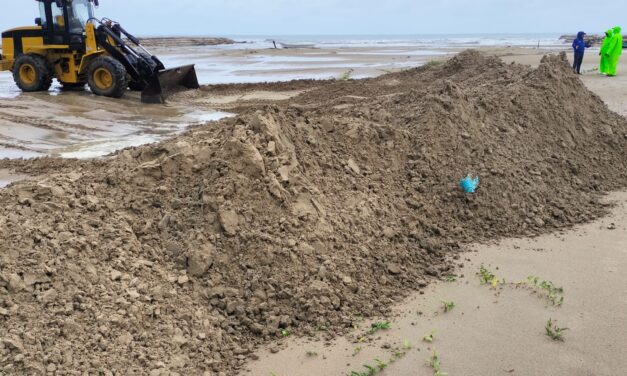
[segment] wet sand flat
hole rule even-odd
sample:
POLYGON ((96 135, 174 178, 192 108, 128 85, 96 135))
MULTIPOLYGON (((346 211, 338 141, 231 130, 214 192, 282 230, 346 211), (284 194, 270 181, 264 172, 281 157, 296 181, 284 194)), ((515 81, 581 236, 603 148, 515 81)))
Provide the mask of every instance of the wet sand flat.
MULTIPOLYGON (((95 97, 88 92, 59 92, 57 87, 46 93, 18 93, 15 98, 0 99, 0 158, 27 158, 46 155, 81 158, 100 157, 121 148, 155 142, 185 130, 188 126, 222 118, 227 115, 210 109, 198 108, 190 108, 184 105, 148 106, 140 104, 138 93, 129 93, 124 99, 116 100, 95 97)), ((8 89, 12 84, 6 82, 4 74, 0 87, 8 89)))
MULTIPOLYGON (((408 376, 433 375, 433 369, 424 364, 435 350, 441 360, 442 370, 450 375, 484 376, 511 375, 594 376, 621 376, 627 367, 624 351, 627 345, 627 264, 627 192, 612 194, 608 199, 618 204, 611 216, 560 234, 548 235, 533 239, 508 239, 493 245, 478 245, 473 248, 475 252, 466 254, 457 281, 430 286, 424 295, 417 294, 396 308, 397 316, 384 318, 391 321, 392 329, 369 336, 362 342, 352 342, 342 337, 327 346, 324 342, 287 341, 289 347, 275 355, 268 352, 259 354, 260 359, 241 374, 289 376, 312 375, 350 375, 351 371, 364 372, 363 364, 376 365, 375 358, 386 362, 393 357, 394 348, 408 352, 379 375, 408 376), (546 295, 528 287, 528 276, 536 276, 565 289, 563 307, 556 307, 546 299, 546 295), (558 326, 570 328, 565 332, 563 342, 552 341, 545 333, 545 325, 549 319, 557 320, 558 326), (477 274, 482 265, 506 282, 494 287, 482 284, 477 274), (443 313, 442 300, 455 302, 455 307, 450 313, 443 313), (428 343, 421 339, 434 331, 434 342, 428 343), (403 349, 409 342, 412 349, 403 349)), ((362 323, 356 333, 355 338, 366 332, 369 323, 362 323)))
MULTIPOLYGON (((0 158, 29 158, 48 155, 70 158, 91 158, 103 156, 123 148, 156 142, 175 135, 191 126, 222 118, 230 114, 215 110, 226 103, 243 102, 251 100, 277 101, 287 99, 301 92, 292 90, 285 93, 243 93, 227 98, 205 98, 201 101, 171 100, 164 106, 148 106, 140 103, 138 92, 130 92, 121 100, 94 97, 88 90, 64 92, 55 84, 48 93, 21 93, 14 84, 10 73, 3 71, 0 75, 0 158)), ((162 58, 168 68, 195 62, 200 84, 289 81, 295 79, 331 79, 343 76, 354 78, 370 77, 388 72, 420 65, 435 56, 449 56, 449 51, 427 51, 415 48, 384 48, 265 50, 227 50, 213 46, 184 46, 176 48, 155 48, 154 52, 162 58)))
MULTIPOLYGON (((83 158, 99 157, 120 149, 158 141, 177 134, 191 126, 229 115, 215 109, 226 109, 251 100, 276 101, 289 99, 302 91, 287 89, 284 93, 252 92, 243 91, 227 96, 210 96, 198 101, 189 101, 184 95, 181 100, 171 100, 167 106, 146 106, 139 103, 139 94, 130 92, 124 99, 114 101, 93 96, 88 92, 62 92, 57 84, 47 93, 23 94, 16 88, 9 73, 0 73, 0 158, 28 158, 46 155, 83 158)), ((167 66, 195 63, 201 84, 278 82, 296 79, 330 79, 371 77, 422 65, 431 60, 446 60, 462 49, 439 49, 415 47, 374 47, 279 49, 230 49, 217 46, 184 46, 176 48, 164 48, 156 46, 155 53, 163 58, 167 66)), ((589 51, 583 68, 588 72, 582 78, 591 89, 602 96, 611 109, 625 115, 622 107, 627 95, 621 88, 626 84, 622 75, 611 80, 593 72, 597 57, 595 51, 589 51)), ((483 47, 482 51, 502 57, 507 62, 515 61, 524 64, 537 65, 544 54, 566 50, 564 48, 542 49, 525 48, 483 47)), ((623 61, 620 68, 627 72, 627 64, 623 61)))
POLYGON ((23 179, 27 177, 26 176, 13 173, 8 170, 4 169, 0 169, 0 188, 3 188, 12 183, 23 179))

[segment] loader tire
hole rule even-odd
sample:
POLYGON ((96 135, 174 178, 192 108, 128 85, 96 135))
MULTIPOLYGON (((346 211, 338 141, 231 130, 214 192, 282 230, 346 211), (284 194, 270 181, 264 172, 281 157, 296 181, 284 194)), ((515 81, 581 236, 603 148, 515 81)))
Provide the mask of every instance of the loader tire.
POLYGON ((97 95, 115 98, 121 98, 125 93, 128 87, 128 81, 127 72, 124 66, 118 61, 111 57, 104 56, 96 58, 89 66, 88 71, 88 84, 92 92, 97 95))
POLYGON ((21 54, 15 61, 13 69, 13 77, 15 82, 20 89, 25 92, 31 92, 46 91, 52 86, 53 71, 47 61, 44 57, 36 54, 21 54))

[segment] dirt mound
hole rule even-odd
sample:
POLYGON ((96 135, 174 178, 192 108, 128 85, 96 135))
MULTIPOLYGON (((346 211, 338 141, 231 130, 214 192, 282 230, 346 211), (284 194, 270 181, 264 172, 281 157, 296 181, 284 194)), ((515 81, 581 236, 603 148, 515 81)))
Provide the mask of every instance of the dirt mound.
POLYGON ((546 57, 538 69, 512 65, 469 51, 443 64, 360 81, 329 83, 284 103, 201 127, 168 142, 124 151, 107 162, 77 163, 75 171, 48 175, 39 182, 22 182, 0 192, 0 371, 12 374, 83 371, 107 374, 235 374, 260 343, 281 338, 282 329, 301 336, 348 331, 355 317, 385 314, 392 302, 450 272, 464 243, 504 236, 535 234, 589 220, 605 211, 597 201, 598 193, 627 185, 627 126, 625 119, 613 113, 572 74, 564 56, 546 57), (459 192, 458 180, 470 172, 481 176, 480 190, 470 197, 459 192))

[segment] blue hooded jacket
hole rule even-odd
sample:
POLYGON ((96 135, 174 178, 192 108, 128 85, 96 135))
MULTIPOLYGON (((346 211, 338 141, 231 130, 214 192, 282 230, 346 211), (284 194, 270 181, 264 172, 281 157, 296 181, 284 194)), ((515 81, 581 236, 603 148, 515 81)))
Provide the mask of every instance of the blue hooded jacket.
POLYGON ((579 54, 583 55, 587 46, 585 41, 584 39, 585 33, 581 31, 577 35, 577 37, 573 42, 572 46, 574 50, 575 54, 579 54))

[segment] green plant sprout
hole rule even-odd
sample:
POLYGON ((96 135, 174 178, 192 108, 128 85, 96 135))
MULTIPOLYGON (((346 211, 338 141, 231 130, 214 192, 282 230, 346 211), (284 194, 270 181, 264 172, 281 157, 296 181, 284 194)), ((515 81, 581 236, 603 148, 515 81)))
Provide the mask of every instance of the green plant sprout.
POLYGON ((433 331, 423 337, 423 341, 425 342, 432 343, 434 341, 434 337, 436 333, 436 332, 434 329, 433 331))
POLYGON ((563 334, 566 330, 570 330, 568 328, 564 328, 558 327, 556 322, 551 319, 549 319, 545 327, 546 333, 546 335, 550 337, 551 339, 555 341, 559 341, 563 342, 564 341, 563 334))
POLYGON ((488 284, 493 286, 494 287, 498 286, 499 283, 505 283, 504 279, 502 281, 483 265, 480 268, 478 275, 479 275, 481 282, 481 284, 486 285, 488 284))
POLYGON ((363 365, 363 367, 367 369, 364 372, 352 371, 350 375, 353 376, 372 376, 377 374, 378 370, 377 366, 373 366, 368 364, 363 365))
POLYGON ((374 359, 375 364, 365 364, 361 367, 365 368, 365 371, 351 371, 350 376, 372 376, 384 371, 389 365, 394 363, 397 360, 405 356, 407 352, 403 352, 399 350, 396 350, 391 358, 387 362, 377 358, 374 359))
POLYGON ((441 362, 439 357, 436 351, 434 349, 432 356, 426 361, 428 366, 432 368, 434 372, 434 376, 447 376, 448 374, 442 371, 441 368, 441 362))
POLYGON ((391 323, 388 321, 385 321, 381 322, 376 322, 372 324, 370 329, 368 332, 369 334, 373 334, 381 330, 387 330, 391 328, 391 323))
POLYGON ((403 349, 406 350, 410 350, 412 347, 412 345, 410 341, 406 339, 403 342, 403 349))
POLYGON ((443 309, 445 313, 452 311, 455 307, 455 303, 452 301, 442 301, 443 309))
POLYGON ((555 306, 560 307, 564 304, 564 289, 561 287, 556 287, 553 282, 549 281, 544 281, 540 282, 540 278, 536 276, 529 276, 527 279, 527 283, 533 288, 540 291, 544 291, 548 300, 555 306))
POLYGON ((383 371, 388 365, 388 363, 382 361, 376 358, 374 359, 377 364, 377 367, 379 371, 383 371))

